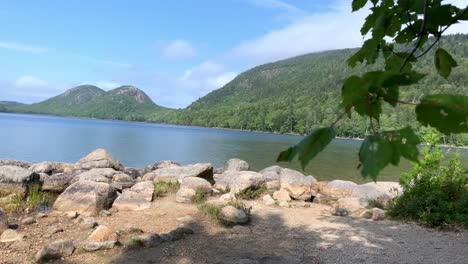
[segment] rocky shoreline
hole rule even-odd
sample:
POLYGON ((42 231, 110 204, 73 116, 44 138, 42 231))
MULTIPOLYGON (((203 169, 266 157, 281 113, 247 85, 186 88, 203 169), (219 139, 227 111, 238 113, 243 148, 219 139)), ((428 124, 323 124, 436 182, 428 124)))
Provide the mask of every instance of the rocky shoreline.
MULTIPOLYGON (((161 198, 156 194, 163 183, 177 186, 174 202, 200 208, 200 197, 203 197, 203 204, 217 210, 217 217, 224 223, 239 230, 248 223, 256 204, 269 207, 284 208, 302 208, 306 210, 316 203, 328 209, 330 217, 351 215, 356 217, 377 220, 385 219, 385 211, 372 206, 384 205, 392 198, 402 192, 399 184, 394 182, 381 182, 361 184, 338 180, 327 182, 319 182, 312 176, 307 176, 297 171, 273 165, 258 172, 249 170, 249 164, 241 159, 230 159, 222 169, 214 169, 211 163, 200 163, 183 166, 173 161, 160 161, 141 169, 127 168, 101 148, 72 164, 57 162, 44 162, 33 164, 24 161, 0 160, 0 248, 14 253, 16 248, 28 251, 29 261, 43 261, 51 259, 66 259, 73 255, 117 248, 132 248, 136 246, 150 248, 163 243, 171 243, 194 233, 194 230, 187 225, 180 225, 165 233, 147 233, 137 227, 116 230, 97 222, 96 218, 111 218, 120 212, 150 212, 161 198), (41 192, 52 192, 58 195, 48 212, 39 212, 26 209, 11 213, 11 206, 18 194, 27 202, 31 194, 31 186, 40 186, 41 192), (65 229, 59 224, 64 222, 68 229, 87 230, 89 236, 79 241, 74 237, 50 240, 65 229), (28 243, 28 234, 20 231, 36 232, 51 241, 34 251, 28 243), (41 230, 34 230, 35 225, 41 230)), ((16 261, 7 259, 6 263, 13 263, 16 261)))

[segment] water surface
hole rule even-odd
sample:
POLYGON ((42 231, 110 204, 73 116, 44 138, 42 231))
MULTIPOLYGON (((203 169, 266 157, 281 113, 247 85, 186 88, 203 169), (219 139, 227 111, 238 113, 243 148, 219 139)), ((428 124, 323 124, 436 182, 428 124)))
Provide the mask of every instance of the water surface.
MULTIPOLYGON (((47 161, 54 161, 75 162, 90 152, 98 148, 106 149, 126 166, 135 167, 142 167, 160 160, 174 160, 182 164, 187 164, 199 162, 211 162, 216 167, 222 167, 228 159, 235 157, 248 161, 254 170, 260 170, 274 164, 278 153, 301 140, 299 136, 194 127, 128 122, 33 115, 13 114, 0 113, 0 159, 10 158, 34 162, 47 161)), ((306 168, 306 174, 313 175, 319 180, 343 179, 358 182, 370 181, 362 179, 357 168, 358 163, 357 154, 360 141, 337 139, 306 168)), ((399 167, 390 167, 383 171, 380 179, 397 181, 402 171, 407 170, 411 166, 406 162, 402 162, 399 167)), ((468 166, 468 151, 462 150, 463 163, 468 166)), ((299 169, 298 164, 290 164, 284 163, 279 165, 299 169)), ((454 149, 446 151, 454 153, 454 149)))

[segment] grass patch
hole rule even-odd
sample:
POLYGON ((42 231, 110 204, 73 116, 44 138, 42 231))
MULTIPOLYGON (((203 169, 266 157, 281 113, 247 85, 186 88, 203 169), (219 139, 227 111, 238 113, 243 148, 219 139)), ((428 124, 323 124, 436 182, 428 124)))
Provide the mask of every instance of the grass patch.
POLYGON ((240 199, 251 200, 258 199, 260 196, 268 191, 267 187, 263 186, 259 186, 261 187, 250 187, 242 191, 235 196, 240 199))
POLYGON ((17 213, 21 211, 22 207, 22 199, 21 195, 16 193, 10 200, 6 207, 8 211, 12 212, 16 212, 17 213))
POLYGON ((154 198, 158 197, 162 197, 170 193, 176 193, 180 187, 180 184, 177 182, 158 182, 154 184, 154 195, 153 193, 154 198))
POLYGON ((49 204, 49 200, 47 196, 42 192, 41 187, 39 184, 34 184, 28 188, 28 195, 26 201, 26 208, 34 210, 38 209, 40 205, 47 205, 49 204))
POLYGON ((203 188, 197 188, 196 191, 195 195, 192 199, 194 203, 199 204, 200 204, 204 203, 207 199, 205 192, 203 188))
POLYGON ((216 205, 207 203, 202 203, 198 205, 199 210, 200 210, 212 219, 216 221, 220 224, 225 227, 231 227, 235 225, 234 223, 228 222, 224 220, 220 217, 221 209, 226 206, 232 206, 238 209, 244 211, 248 216, 250 220, 250 218, 251 208, 247 208, 243 202, 237 200, 233 200, 225 204, 220 205, 216 205))
POLYGON ((128 246, 132 248, 139 248, 144 246, 144 244, 142 240, 137 238, 133 238, 128 242, 128 246))

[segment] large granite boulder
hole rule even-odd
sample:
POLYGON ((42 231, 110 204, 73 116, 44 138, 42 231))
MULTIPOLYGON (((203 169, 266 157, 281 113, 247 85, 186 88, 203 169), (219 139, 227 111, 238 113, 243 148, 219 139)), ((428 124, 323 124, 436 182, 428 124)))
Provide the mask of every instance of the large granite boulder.
POLYGON ((151 206, 151 202, 147 201, 142 193, 140 193, 127 189, 122 192, 117 198, 114 202, 112 208, 114 208, 120 211, 136 211, 150 208, 151 206))
POLYGON ((72 172, 73 169, 73 165, 59 162, 54 162, 44 161, 46 162, 36 163, 30 166, 29 169, 37 173, 44 173, 50 175, 58 173, 67 173, 72 172))
POLYGON ((11 192, 26 193, 28 187, 32 185, 40 182, 40 175, 28 169, 23 168, 18 166, 8 165, 0 166, 0 190, 5 190, 11 192))
POLYGON ((250 167, 248 163, 246 161, 235 158, 228 160, 223 169, 223 173, 225 171, 231 170, 240 171, 248 171, 250 167))
POLYGON ((145 181, 147 182, 141 182, 137 183, 130 188, 130 190, 138 193, 142 194, 145 200, 149 202, 150 202, 153 200, 154 188, 154 184, 151 182, 145 181))
POLYGON ((96 168, 112 168, 119 171, 124 169, 120 162, 112 157, 106 150, 102 149, 97 149, 78 161, 75 166, 79 169, 88 170, 96 168))
POLYGON ((300 172, 285 168, 282 168, 280 175, 280 188, 283 190, 287 190, 292 199, 306 201, 310 200, 317 195, 318 190, 319 186, 317 180, 312 176, 305 176, 300 172))
POLYGON ((391 199, 402 193, 402 189, 398 182, 373 182, 357 185, 359 184, 347 181, 336 180, 326 183, 320 183, 320 194, 325 196, 338 198, 353 197, 361 198, 368 202, 372 200, 377 200, 385 204, 387 202, 391 199))
POLYGON ((169 167, 176 167, 180 166, 180 164, 174 161, 167 160, 163 160, 155 163, 151 165, 149 165, 143 169, 143 175, 144 175, 158 169, 169 167))
POLYGON ((119 173, 119 172, 111 168, 97 168, 87 171, 83 172, 77 175, 76 176, 76 177, 72 179, 71 183, 78 182, 76 181, 83 180, 87 180, 91 181, 100 182, 111 183, 113 176, 119 173))
POLYGON ((188 177, 198 177, 203 178, 209 181, 213 181, 213 168, 212 164, 208 163, 199 163, 185 166, 171 166, 158 169, 148 174, 153 174, 149 178, 146 174, 142 180, 147 180, 153 178, 153 182, 177 182, 182 179, 188 177))
POLYGON ((263 175, 259 173, 250 171, 237 171, 229 170, 222 173, 216 181, 215 188, 225 191, 230 191, 234 193, 238 193, 243 191, 249 188, 254 188, 259 187, 266 182, 265 181, 263 175))
POLYGON ((212 192, 212 187, 210 183, 206 180, 202 178, 194 177, 185 177, 187 178, 183 178, 180 182, 180 189, 185 188, 196 190, 200 188, 201 190, 202 188, 205 193, 206 194, 211 194, 212 192))
POLYGON ((266 182, 273 181, 279 181, 280 175, 283 168, 277 165, 273 165, 275 166, 268 167, 260 171, 259 173, 263 175, 265 179, 266 182))
POLYGON ((106 183, 83 180, 76 182, 71 185, 61 194, 57 198, 53 206, 55 210, 66 212, 71 211, 76 211, 82 215, 93 216, 98 215, 101 210, 109 209, 114 201, 117 197, 117 194, 115 190, 111 185, 106 183))
POLYGON ((73 172, 63 173, 59 173, 51 175, 43 174, 41 174, 42 190, 46 191, 57 192, 63 192, 72 182, 72 181, 75 177, 76 176, 82 172, 80 171, 71 171, 73 172))
POLYGON ((5 159, 0 159, 0 166, 7 166, 5 165, 16 166, 21 167, 27 169, 31 166, 31 163, 29 162, 19 160, 5 159))
POLYGON ((120 190, 132 187, 135 183, 135 181, 129 175, 122 173, 117 173, 119 174, 115 174, 112 178, 112 186, 117 189, 120 190))

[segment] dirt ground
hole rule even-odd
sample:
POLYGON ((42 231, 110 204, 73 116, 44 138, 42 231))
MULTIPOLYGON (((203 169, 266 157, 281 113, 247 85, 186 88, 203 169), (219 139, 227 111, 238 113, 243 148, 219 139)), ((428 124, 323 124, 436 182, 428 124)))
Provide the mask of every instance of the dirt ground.
MULTIPOLYGON (((58 239, 72 239, 77 249, 74 255, 52 263, 163 263, 196 264, 200 263, 238 264, 271 263, 275 264, 290 263, 448 263, 460 264, 468 263, 468 232, 440 231, 424 228, 416 225, 386 220, 376 221, 350 217, 333 217, 328 206, 312 203, 310 207, 286 208, 266 206, 259 202, 247 202, 252 208, 252 220, 246 229, 241 230, 224 228, 199 211, 195 205, 191 205, 176 203, 173 195, 155 201, 150 209, 136 212, 117 212, 108 217, 95 217, 97 222, 117 230, 133 227, 142 229, 146 232, 165 233, 175 229, 180 223, 177 218, 190 216, 194 219, 190 225, 196 233, 182 240, 164 243, 152 248, 134 248, 120 247, 109 250, 88 253, 80 249, 82 244, 90 234, 92 230, 80 228, 76 222, 58 214, 50 213, 47 217, 39 219, 37 223, 29 226, 20 225, 18 231, 27 235, 22 241, 9 244, 0 244, 0 263, 31 263, 35 254, 42 246, 58 239), (52 225, 63 227, 64 232, 51 234, 49 230, 52 225)), ((12 217, 9 222, 20 221, 12 217)), ((123 243, 130 237, 122 237, 123 243)))

